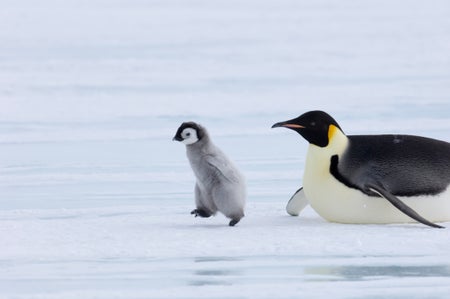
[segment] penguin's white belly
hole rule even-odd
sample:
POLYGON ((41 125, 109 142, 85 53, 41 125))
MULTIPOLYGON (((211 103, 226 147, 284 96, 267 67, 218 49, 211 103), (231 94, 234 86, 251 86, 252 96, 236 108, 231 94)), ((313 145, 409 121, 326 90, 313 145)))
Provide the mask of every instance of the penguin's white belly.
MULTIPOLYGON (((414 222, 416 221, 401 212, 385 199, 381 197, 368 196, 359 190, 348 187, 336 179, 329 171, 329 160, 319 159, 315 159, 315 154, 309 150, 303 181, 304 192, 311 206, 317 213, 328 221, 342 223, 395 223, 414 222)), ((409 206, 426 219, 433 222, 441 222, 450 221, 450 188, 446 188, 448 189, 439 195, 412 197, 399 197, 405 204, 409 206)))

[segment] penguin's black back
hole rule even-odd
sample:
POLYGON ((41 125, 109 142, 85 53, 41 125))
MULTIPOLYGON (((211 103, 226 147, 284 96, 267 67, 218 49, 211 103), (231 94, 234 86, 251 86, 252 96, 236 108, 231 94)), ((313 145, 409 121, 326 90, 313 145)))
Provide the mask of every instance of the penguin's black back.
POLYGON ((407 135, 350 135, 349 144, 342 157, 338 157, 337 168, 341 180, 346 184, 363 190, 365 184, 375 182, 382 185, 387 190, 397 196, 435 195, 440 193, 446 189, 450 183, 450 143, 429 138, 407 135))

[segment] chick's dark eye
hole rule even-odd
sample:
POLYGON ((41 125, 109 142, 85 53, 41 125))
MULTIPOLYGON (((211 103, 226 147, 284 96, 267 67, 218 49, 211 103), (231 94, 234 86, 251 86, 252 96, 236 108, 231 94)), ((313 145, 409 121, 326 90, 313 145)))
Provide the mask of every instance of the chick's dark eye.
POLYGON ((188 138, 191 134, 192 133, 187 133, 186 135, 188 138))

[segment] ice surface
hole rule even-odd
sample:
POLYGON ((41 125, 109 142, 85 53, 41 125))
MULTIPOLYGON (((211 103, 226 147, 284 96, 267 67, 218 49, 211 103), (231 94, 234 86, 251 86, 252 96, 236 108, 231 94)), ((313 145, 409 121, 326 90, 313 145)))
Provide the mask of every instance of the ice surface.
POLYGON ((299 217, 289 217, 284 210, 287 200, 300 185, 307 142, 291 132, 269 129, 274 122, 289 119, 311 109, 324 109, 333 115, 348 134, 373 133, 406 133, 450 140, 450 4, 447 0, 426 1, 329 1, 255 1, 219 1, 64 0, 22 1, 2 0, 0 6, 0 238, 0 298, 378 298, 447 298, 450 293, 450 231, 433 229, 418 224, 378 225, 343 225, 324 222, 310 207, 299 217), (245 219, 232 229, 223 215, 208 219, 193 218, 189 213, 194 207, 193 192, 194 179, 185 156, 184 145, 170 141, 181 121, 197 120, 208 128, 214 140, 246 174, 249 195, 245 219))

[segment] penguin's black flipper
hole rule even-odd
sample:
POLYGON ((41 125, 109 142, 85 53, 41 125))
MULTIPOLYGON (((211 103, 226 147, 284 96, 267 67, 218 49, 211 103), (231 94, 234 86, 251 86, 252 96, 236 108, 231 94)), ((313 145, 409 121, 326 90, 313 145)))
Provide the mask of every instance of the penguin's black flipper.
POLYGON ((421 216, 415 211, 395 196, 381 187, 375 184, 366 184, 366 187, 371 191, 386 199, 394 206, 399 210, 406 215, 419 222, 425 225, 436 228, 446 228, 436 224, 429 221, 421 216))

